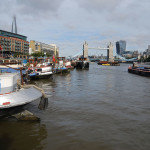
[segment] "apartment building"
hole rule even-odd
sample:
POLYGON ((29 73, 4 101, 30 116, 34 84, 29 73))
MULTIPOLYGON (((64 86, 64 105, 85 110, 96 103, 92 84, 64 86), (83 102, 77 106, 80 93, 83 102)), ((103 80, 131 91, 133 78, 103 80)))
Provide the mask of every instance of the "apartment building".
POLYGON ((29 53, 29 41, 28 43, 27 38, 26 36, 14 33, 2 30, 0 30, 0 45, 2 49, 0 55, 1 53, 1 57, 3 54, 3 57, 10 56, 15 56, 13 55, 17 54, 21 57, 23 57, 23 55, 28 55, 29 53))
POLYGON ((53 55, 58 57, 59 55, 59 48, 54 44, 47 44, 40 42, 32 40, 30 42, 30 47, 29 45, 30 50, 29 50, 31 55, 31 53, 39 52, 43 52, 45 54, 50 54, 52 57, 53 55))

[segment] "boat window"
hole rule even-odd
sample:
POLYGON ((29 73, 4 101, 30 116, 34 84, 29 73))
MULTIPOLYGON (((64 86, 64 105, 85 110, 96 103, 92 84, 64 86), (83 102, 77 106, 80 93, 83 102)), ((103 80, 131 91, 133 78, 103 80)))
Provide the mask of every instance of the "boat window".
POLYGON ((37 69, 37 73, 38 72, 42 71, 41 67, 40 69, 37 69))

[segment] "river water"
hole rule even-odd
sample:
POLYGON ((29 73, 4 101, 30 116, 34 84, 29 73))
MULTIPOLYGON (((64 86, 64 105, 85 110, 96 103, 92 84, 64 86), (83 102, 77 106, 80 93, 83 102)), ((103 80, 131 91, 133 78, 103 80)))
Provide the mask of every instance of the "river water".
POLYGON ((75 69, 68 74, 64 75, 54 75, 53 79, 34 81, 35 84, 44 89, 49 99, 49 103, 48 108, 44 111, 42 111, 37 108, 37 104, 29 104, 27 107, 34 113, 41 118, 41 122, 16 121, 9 119, 0 121, 0 150, 85 150, 146 150, 150 149, 150 78, 127 73, 128 64, 121 64, 121 66, 100 66, 96 64, 90 64, 90 70, 77 70, 75 69))

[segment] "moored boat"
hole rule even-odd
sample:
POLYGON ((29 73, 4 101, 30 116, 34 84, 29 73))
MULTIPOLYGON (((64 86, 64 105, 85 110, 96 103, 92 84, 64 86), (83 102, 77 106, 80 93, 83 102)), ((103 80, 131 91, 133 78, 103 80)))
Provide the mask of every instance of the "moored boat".
POLYGON ((133 66, 129 66, 128 68, 128 72, 131 73, 143 76, 148 76, 149 78, 150 74, 150 67, 145 67, 133 66))
POLYGON ((48 78, 52 76, 53 74, 53 65, 49 63, 46 63, 46 62, 42 64, 39 64, 35 67, 29 67, 27 71, 28 75, 30 78, 31 79, 37 79, 48 78))
POLYGON ((108 61, 100 61, 96 64, 101 65, 107 65, 108 63, 108 61))
POLYGON ((85 60, 85 61, 80 60, 76 62, 76 69, 83 69, 88 70, 89 68, 89 62, 85 60))
POLYGON ((102 66, 110 66, 110 64, 106 63, 108 64, 102 64, 102 66))
MULTIPOLYGON (((63 60, 59 60, 59 62, 57 63, 55 63, 55 67, 53 69, 54 73, 57 74, 65 74, 70 72, 69 66, 72 64, 69 62, 66 63, 65 60, 66 59, 63 60), (69 67, 66 67, 67 66, 69 67)), ((61 56, 59 59, 61 58, 62 59, 61 56)))
POLYGON ((71 65, 71 61, 67 61, 65 64, 65 67, 70 70, 74 69, 74 66, 71 65))
POLYGON ((42 97, 42 93, 37 89, 34 87, 22 88, 20 87, 18 88, 17 82, 20 77, 20 74, 16 73, 4 73, 0 74, 0 110, 10 108, 21 106, 29 103, 33 101, 37 100, 37 99, 42 97))
POLYGON ((104 61, 100 61, 96 64, 106 66, 119 66, 121 65, 117 62, 112 62, 104 61))
POLYGON ((57 67, 53 68, 54 73, 56 74, 60 74, 69 73, 71 71, 69 69, 64 66, 60 66, 62 67, 57 67))

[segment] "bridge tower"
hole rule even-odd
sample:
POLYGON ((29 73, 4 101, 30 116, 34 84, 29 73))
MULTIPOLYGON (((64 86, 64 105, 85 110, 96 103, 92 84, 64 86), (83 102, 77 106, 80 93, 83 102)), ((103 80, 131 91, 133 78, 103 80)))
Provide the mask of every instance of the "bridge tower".
POLYGON ((113 51, 113 45, 110 41, 110 43, 107 47, 107 61, 112 62, 114 62, 113 51))
POLYGON ((85 43, 83 45, 83 58, 88 58, 88 44, 85 40, 85 43))

